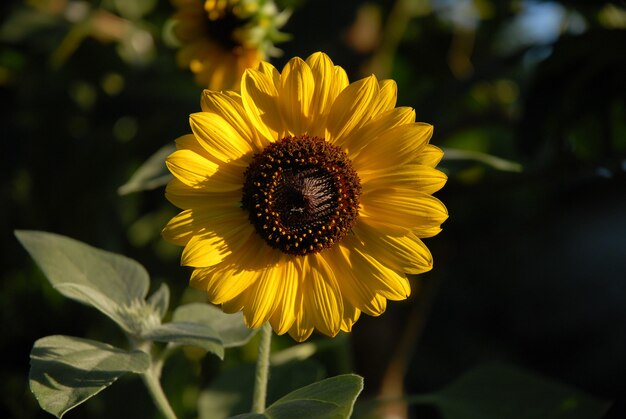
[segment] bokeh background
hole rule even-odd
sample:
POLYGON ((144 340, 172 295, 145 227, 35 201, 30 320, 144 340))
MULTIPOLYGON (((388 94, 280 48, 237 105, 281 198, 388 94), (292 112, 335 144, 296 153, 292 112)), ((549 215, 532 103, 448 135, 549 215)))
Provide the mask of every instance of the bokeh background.
MULTIPOLYGON (((475 365, 496 360, 526 368, 615 403, 606 418, 626 418, 626 28, 626 4, 622 1, 369 0, 276 0, 280 9, 291 8, 294 14, 283 29, 293 40, 278 45, 285 53, 271 61, 280 68, 289 58, 323 50, 355 80, 371 73, 398 81, 398 105, 415 107, 418 119, 435 125, 433 143, 451 151, 441 165, 451 179, 437 196, 445 202, 451 215, 440 235, 427 241, 436 261, 434 271, 413 279, 417 290, 409 301, 391 304, 382 318, 361 318, 352 334, 331 341, 316 335, 311 340, 322 344, 312 361, 318 376, 354 371, 366 377, 365 397, 372 397, 402 381, 407 395, 437 390, 475 365)), ((160 229, 176 211, 163 197, 163 187, 121 196, 117 191, 147 158, 189 130, 188 115, 199 110, 200 88, 190 73, 176 66, 175 49, 163 34, 174 7, 166 0, 50 0, 0 1, 0 233, 1 247, 0 312, 1 320, 0 418, 46 418, 28 389, 29 350, 36 339, 53 334, 82 336, 124 346, 124 337, 112 324, 93 310, 65 299, 53 290, 13 235, 13 229, 39 229, 58 233, 134 258, 147 267, 153 278, 153 290, 163 281, 172 289, 172 305, 203 299, 187 287, 189 271, 178 266, 179 250, 160 239, 160 229), (124 37, 104 36, 84 22, 90 13, 103 13, 105 33, 119 21, 131 28, 124 37)), ((196 417, 197 388, 209 387, 222 367, 215 359, 187 350, 174 357, 164 372, 164 387, 182 417, 196 417)), ((138 379, 126 378, 71 413, 67 417, 158 417, 138 379)), ((254 360, 253 346, 227 353, 226 366, 254 360)), ((437 418, 435 411, 412 408, 410 415, 437 418)), ((274 340, 278 350, 292 344, 287 337, 274 340)))

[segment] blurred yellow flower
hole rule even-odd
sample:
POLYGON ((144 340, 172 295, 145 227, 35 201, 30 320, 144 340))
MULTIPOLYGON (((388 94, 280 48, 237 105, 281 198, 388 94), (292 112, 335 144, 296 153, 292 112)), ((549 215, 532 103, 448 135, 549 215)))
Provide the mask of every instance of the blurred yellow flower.
POLYGON ((274 47, 274 43, 286 40, 289 36, 278 31, 286 22, 289 16, 288 12, 279 12, 272 0, 181 0, 171 0, 176 9, 172 19, 172 33, 180 45, 177 59, 180 66, 190 69, 194 74, 198 83, 212 90, 238 90, 242 73, 248 68, 256 68, 260 62, 280 53, 278 49, 274 47))
POLYGON ((167 158, 167 166, 175 177, 167 186, 166 197, 183 211, 169 222, 162 233, 169 242, 185 246, 181 263, 194 268, 190 284, 207 292, 209 300, 229 312, 243 311, 246 324, 253 329, 268 321, 279 335, 288 332, 297 342, 307 339, 315 328, 328 336, 350 330, 362 312, 376 317, 385 311, 387 300, 405 300, 412 291, 406 274, 418 274, 432 269, 432 255, 420 239, 438 234, 448 211, 432 194, 443 186, 447 177, 435 168, 444 153, 429 143, 433 130, 431 125, 417 122, 412 108, 395 107, 397 87, 393 80, 377 80, 374 75, 349 84, 345 71, 320 52, 305 59, 292 58, 280 74, 273 66, 263 61, 257 70, 248 69, 241 80, 241 93, 204 90, 201 112, 190 116, 192 133, 177 139, 177 150, 167 158))

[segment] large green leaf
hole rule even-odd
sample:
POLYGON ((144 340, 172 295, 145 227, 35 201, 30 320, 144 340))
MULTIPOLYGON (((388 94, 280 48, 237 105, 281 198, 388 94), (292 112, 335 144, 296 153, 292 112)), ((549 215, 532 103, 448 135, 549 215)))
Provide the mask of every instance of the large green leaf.
POLYGON ((44 410, 58 417, 62 417, 66 412, 90 398, 109 386, 125 373, 142 373, 148 369, 150 362, 149 356, 141 351, 127 351, 99 342, 67 336, 56 335, 42 338, 36 341, 31 352, 31 366, 29 378, 31 390, 44 410))
POLYGON ((223 313, 219 308, 207 304, 199 303, 192 303, 178 307, 174 312, 172 320, 177 321, 205 324, 210 326, 218 333, 225 348, 241 346, 245 345, 259 329, 250 329, 244 324, 242 313, 230 314, 223 313))
POLYGON ((143 163, 126 183, 118 188, 118 194, 124 195, 139 191, 155 189, 164 185, 174 177, 169 172, 165 164, 165 160, 168 155, 175 151, 175 146, 172 144, 168 144, 157 151, 143 163))
POLYGON ((149 286, 149 278, 145 269, 138 262, 123 256, 98 249, 73 239, 52 233, 37 231, 16 231, 17 238, 32 256, 51 283, 61 294, 85 304, 95 307, 115 321, 128 332, 138 333, 137 325, 142 323, 138 317, 151 313, 142 313, 141 308, 145 306, 145 299, 149 286))
POLYGON ((319 419, 345 419, 351 416, 354 404, 363 387, 363 381, 361 377, 351 374, 347 374, 325 379, 297 390, 280 399, 267 408, 263 414, 245 414, 236 416, 237 419, 289 419, 296 418, 319 419))
POLYGON ((441 391, 427 397, 439 408, 445 419, 532 419, 536 418, 547 419, 599 419, 604 415, 610 406, 609 402, 585 394, 580 391, 534 374, 509 366, 493 364, 477 367, 467 373, 441 391))
MULTIPOLYGON (((242 364, 223 370, 211 384, 210 388, 202 391, 198 399, 198 414, 200 419, 224 419, 235 414, 249 411, 252 404, 252 390, 255 377, 255 364, 242 364)), ((321 379, 324 375, 324 368, 319 362, 310 359, 305 361, 290 362, 277 366, 272 365, 268 384, 267 395, 268 404, 275 401, 284 395, 321 379)))
POLYGON ((162 342, 172 342, 187 345, 197 346, 213 353, 223 360, 224 348, 219 333, 214 330, 210 325, 197 323, 172 321, 174 322, 162 324, 146 331, 141 336, 142 338, 162 342))

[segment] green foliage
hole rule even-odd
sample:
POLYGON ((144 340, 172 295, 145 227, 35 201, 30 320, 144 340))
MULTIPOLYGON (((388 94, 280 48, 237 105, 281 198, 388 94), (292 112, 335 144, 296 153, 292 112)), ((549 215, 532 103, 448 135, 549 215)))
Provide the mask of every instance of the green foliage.
POLYGON ((149 355, 139 350, 126 351, 104 343, 73 337, 56 335, 43 338, 36 341, 31 352, 30 388, 44 410, 60 418, 69 410, 84 402, 115 382, 119 377, 126 373, 140 374, 147 370, 150 364, 149 355))
MULTIPOLYGON (((255 369, 254 364, 242 364, 222 370, 209 387, 201 392, 198 401, 198 414, 200 419, 223 419, 239 413, 248 411, 252 403, 252 397, 251 390, 248 384, 254 381, 255 369)), ((324 368, 319 362, 310 359, 284 363, 280 365, 272 365, 270 369, 267 397, 267 401, 270 403, 295 390, 318 381, 324 377, 324 368)))
POLYGON ((605 414, 610 406, 609 402, 591 396, 555 381, 506 365, 492 364, 478 367, 470 371, 440 391, 430 396, 431 402, 439 408, 445 419, 526 419, 530 418, 553 419, 599 419, 605 414))
MULTIPOLYGON (((35 231, 17 231, 16 235, 18 239, 35 260, 53 286, 64 296, 95 308, 113 320, 128 333, 141 333, 141 323, 137 321, 144 319, 139 312, 143 308, 148 309, 144 302, 149 286, 149 275, 140 264, 126 257, 97 249, 72 239, 51 233, 35 231)), ((148 310, 147 315, 151 315, 153 310, 148 310)))
POLYGON ((95 308, 110 318, 126 332, 133 349, 126 351, 103 343, 65 336, 51 336, 36 341, 31 353, 32 362, 30 376, 31 388, 42 408, 59 417, 110 385, 125 372, 160 374, 165 352, 152 362, 149 355, 151 342, 165 342, 173 348, 179 345, 197 346, 223 358, 225 347, 241 346, 248 342, 255 332, 245 327, 241 314, 229 315, 204 304, 191 304, 177 308, 171 322, 161 323, 168 310, 170 294, 168 287, 164 283, 146 300, 149 287, 148 273, 140 264, 126 257, 101 250, 60 235, 37 231, 16 231, 17 238, 33 257, 53 286, 64 296, 95 308))
POLYGON ((245 328, 241 328, 242 322, 241 315, 226 314, 219 309, 210 305, 199 303, 191 303, 176 308, 172 318, 173 322, 185 322, 205 325, 213 329, 220 337, 222 345, 226 348, 242 346, 248 343, 257 330, 245 328))
POLYGON ((120 195, 124 195, 135 192, 154 189, 165 185, 172 177, 165 164, 165 158, 170 154, 175 151, 175 147, 171 144, 167 144, 157 151, 142 164, 125 184, 119 187, 118 192, 120 195))
POLYGON ((347 418, 351 416, 355 400, 363 388, 363 381, 361 377, 351 374, 347 374, 326 379, 312 384, 297 390, 283 397, 268 407, 263 414, 248 414, 238 415, 233 418, 240 419, 286 419, 299 418, 322 419, 338 419, 347 418))

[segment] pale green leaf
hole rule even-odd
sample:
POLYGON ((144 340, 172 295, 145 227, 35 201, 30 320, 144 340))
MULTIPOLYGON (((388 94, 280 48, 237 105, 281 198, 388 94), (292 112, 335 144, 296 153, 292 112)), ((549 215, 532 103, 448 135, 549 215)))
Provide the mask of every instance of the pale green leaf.
POLYGON ((56 335, 42 338, 36 341, 31 352, 31 366, 29 378, 31 390, 42 408, 48 412, 58 417, 62 417, 66 412, 94 396, 117 380, 122 375, 129 372, 139 374, 147 370, 151 361, 146 353, 139 351, 127 351, 99 342, 73 337, 56 335))
POLYGON ((134 333, 138 332, 137 325, 141 324, 141 319, 137 318, 138 314, 133 315, 133 313, 123 309, 117 302, 112 300, 106 295, 95 289, 85 285, 69 283, 64 284, 60 284, 55 287, 60 293, 69 298, 91 306, 97 309, 118 324, 121 328, 130 333, 134 333))
POLYGON ((297 390, 280 399, 267 408, 263 414, 245 414, 234 417, 238 419, 289 419, 296 418, 319 419, 345 419, 351 416, 354 404, 363 387, 363 381, 361 377, 351 374, 347 374, 325 379, 297 390))
POLYGON ((174 144, 168 144, 160 149, 143 163, 125 184, 118 188, 118 194, 124 195, 136 192, 155 189, 168 183, 173 177, 169 172, 165 164, 166 157, 176 150, 174 144))
POLYGON ((478 367, 467 373, 441 391, 426 397, 439 408, 445 419, 532 419, 536 418, 547 419, 599 419, 604 415, 610 406, 609 402, 588 395, 578 390, 546 378, 509 366, 494 364, 478 367))
POLYGON ((51 233, 38 231, 16 231, 17 238, 35 260, 50 282, 61 294, 85 304, 95 307, 111 318, 127 331, 136 333, 135 325, 143 323, 141 317, 151 315, 148 311, 142 312, 149 286, 149 278, 145 269, 137 262, 124 256, 101 250, 67 237, 51 233))
POLYGON ((242 313, 228 314, 224 313, 218 308, 208 304, 198 303, 191 303, 177 308, 173 314, 173 320, 177 321, 197 323, 209 325, 218 333, 225 348, 244 346, 259 329, 250 329, 244 324, 242 313))
POLYGON ((157 314, 161 320, 165 315, 169 306, 170 294, 169 287, 163 282, 160 287, 148 298, 148 303, 153 309, 156 314, 157 314))
POLYGON ((142 334, 142 338, 163 342, 169 342, 200 347, 216 355, 223 360, 224 352, 224 347, 219 335, 210 325, 197 323, 173 321, 173 322, 162 324, 146 331, 142 334))

